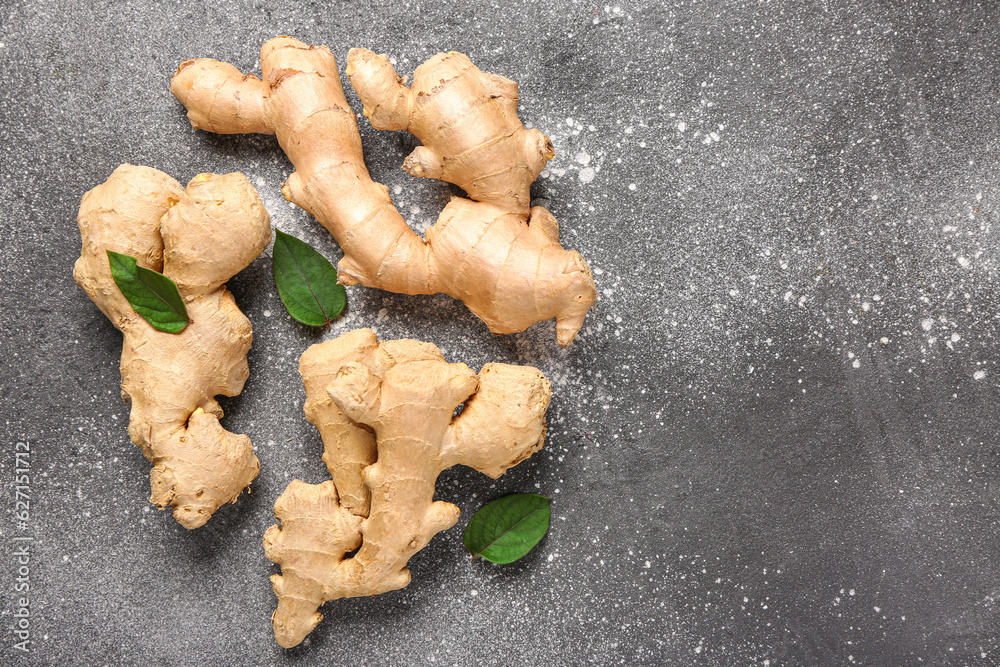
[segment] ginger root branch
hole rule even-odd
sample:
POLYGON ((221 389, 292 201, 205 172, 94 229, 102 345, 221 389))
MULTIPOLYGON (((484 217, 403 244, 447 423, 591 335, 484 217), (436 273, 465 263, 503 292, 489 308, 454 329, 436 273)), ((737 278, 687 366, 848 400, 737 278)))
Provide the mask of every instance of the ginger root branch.
POLYGON ((553 154, 550 142, 540 131, 526 130, 517 118, 517 85, 500 76, 483 74, 461 54, 440 55, 418 70, 413 90, 406 88, 381 56, 358 51, 349 57, 348 74, 365 102, 366 111, 380 127, 409 129, 425 142, 405 163, 412 174, 457 182, 476 201, 453 199, 423 240, 403 221, 384 186, 372 180, 366 168, 355 116, 344 96, 336 61, 327 47, 309 46, 288 36, 265 42, 261 52, 262 79, 240 73, 231 65, 207 59, 184 60, 171 80, 171 91, 186 108, 194 128, 223 133, 252 132, 274 134, 295 168, 282 189, 285 198, 309 212, 334 235, 345 254, 337 269, 341 281, 412 295, 442 292, 462 301, 496 333, 517 333, 536 323, 556 318, 558 344, 566 346, 574 339, 597 295, 590 270, 579 253, 561 248, 554 218, 543 207, 530 208, 529 186, 553 154), (437 75, 448 78, 440 87, 431 85, 437 75))
POLYGON ((299 644, 322 618, 317 607, 333 599, 379 594, 406 586, 411 581, 407 561, 439 532, 454 525, 460 513, 454 504, 434 500, 435 483, 442 470, 463 463, 495 478, 536 451, 543 445, 551 385, 536 368, 487 363, 477 377, 465 364, 447 362, 435 346, 411 340, 387 341, 379 344, 373 331, 362 328, 308 349, 299 364, 307 394, 305 412, 323 434, 326 461, 335 480, 316 485, 293 481, 275 504, 275 515, 281 523, 268 529, 264 542, 266 556, 283 569, 271 579, 280 603, 272 619, 276 639, 284 648, 299 644), (338 494, 341 486, 351 491, 338 494))
POLYGON ((252 186, 242 174, 198 175, 186 189, 169 176, 152 168, 122 165, 102 184, 83 195, 78 220, 84 248, 74 270, 75 281, 124 335, 121 365, 123 399, 131 402, 128 434, 152 464, 150 501, 161 509, 173 506, 175 519, 189 530, 204 525, 219 506, 234 501, 258 474, 259 464, 248 437, 226 431, 218 421, 224 415, 214 396, 240 394, 248 375, 246 356, 252 340, 252 327, 223 284, 260 254, 270 239, 269 217, 252 186), (106 250, 135 256, 141 266, 164 273, 176 281, 191 320, 179 335, 156 330, 136 313, 112 279, 106 250))

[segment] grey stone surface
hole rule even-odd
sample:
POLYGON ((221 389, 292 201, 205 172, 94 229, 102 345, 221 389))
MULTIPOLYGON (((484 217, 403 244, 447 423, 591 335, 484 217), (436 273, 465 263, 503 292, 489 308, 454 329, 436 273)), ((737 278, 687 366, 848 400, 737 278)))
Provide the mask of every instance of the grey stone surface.
MULTIPOLYGON (((3 441, 0 660, 3 664, 684 665, 997 664, 1000 660, 998 337, 1000 222, 1000 11, 994 2, 823 2, 408 3, 65 1, 5 2, 0 7, 0 265, 3 441), (251 435, 264 468, 251 493, 191 533, 148 504, 148 464, 126 435, 128 408, 118 397, 120 336, 71 280, 80 242, 74 219, 80 196, 124 161, 154 166, 185 182, 199 172, 244 171, 258 187, 276 225, 339 259, 337 244, 309 216, 284 202, 278 188, 291 169, 273 138, 195 134, 167 86, 180 60, 206 55, 254 70, 261 43, 284 33, 331 47, 342 63, 352 45, 388 52, 404 74, 438 50, 464 50, 481 67, 520 81, 523 119, 549 134, 559 154, 532 191, 557 214, 566 246, 580 250, 595 269, 601 299, 591 324, 569 351, 556 348, 552 324, 497 338, 455 301, 349 288, 350 311, 329 334, 296 325, 282 310, 264 256, 229 284, 256 328, 244 395, 223 401, 228 429, 251 435), (291 479, 325 480, 318 434, 304 419, 296 359, 309 344, 358 326, 375 326, 382 337, 422 337, 475 368, 491 360, 537 364, 555 383, 547 448, 496 482, 463 468, 443 475, 438 496, 458 504, 466 517, 485 501, 512 491, 537 491, 554 497, 553 530, 532 555, 509 567, 467 563, 459 526, 439 536, 411 562, 414 583, 400 592, 327 604, 325 621, 301 647, 285 652, 274 644, 268 622, 274 603, 261 544, 275 498, 291 479), (13 648, 17 536, 30 535, 30 654, 13 648), (17 441, 30 444, 31 518, 24 532, 14 525, 17 441)), ((390 186, 401 212, 420 230, 433 221, 451 191, 442 183, 413 179, 398 169, 415 140, 374 130, 362 118, 361 131, 372 176, 390 186)))

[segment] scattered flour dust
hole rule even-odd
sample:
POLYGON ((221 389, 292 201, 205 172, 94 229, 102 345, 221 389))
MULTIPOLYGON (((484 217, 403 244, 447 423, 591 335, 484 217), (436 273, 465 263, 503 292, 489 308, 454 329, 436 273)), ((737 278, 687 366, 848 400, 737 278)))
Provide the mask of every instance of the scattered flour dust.
MULTIPOLYGON (((653 255, 657 262, 636 267, 622 291, 602 280, 600 310, 614 314, 657 309, 661 317, 638 321, 625 318, 647 357, 655 354, 690 370, 685 396, 709 397, 721 379, 733 374, 766 378, 770 369, 781 374, 820 349, 841 358, 845 374, 892 367, 909 374, 947 354, 978 366, 976 359, 989 357, 1000 333, 995 317, 994 285, 1000 277, 1000 238, 995 235, 999 191, 989 167, 970 163, 970 171, 938 186, 924 200, 913 202, 910 192, 888 177, 867 182, 868 197, 852 199, 826 185, 809 163, 791 168, 745 149, 738 130, 713 110, 713 83, 703 82, 700 104, 674 110, 661 108, 665 122, 619 126, 617 137, 622 153, 638 153, 651 144, 674 155, 675 172, 647 184, 620 177, 608 179, 630 190, 649 188, 675 200, 670 218, 654 222, 657 230, 633 255, 653 255), (755 173, 786 172, 788 179, 758 178, 755 173)), ((606 168, 617 168, 620 160, 611 152, 600 157, 606 168)), ((987 369, 968 370, 972 379, 985 380, 987 369)), ((569 132, 564 142, 580 141, 579 136, 569 132)))
POLYGON ((601 145, 605 142, 598 133, 597 127, 570 117, 560 120, 544 119, 538 129, 544 132, 552 141, 556 156, 548 162, 540 177, 546 179, 554 179, 573 174, 581 184, 588 184, 594 181, 602 169, 605 152, 594 148, 588 149, 588 144, 601 145))

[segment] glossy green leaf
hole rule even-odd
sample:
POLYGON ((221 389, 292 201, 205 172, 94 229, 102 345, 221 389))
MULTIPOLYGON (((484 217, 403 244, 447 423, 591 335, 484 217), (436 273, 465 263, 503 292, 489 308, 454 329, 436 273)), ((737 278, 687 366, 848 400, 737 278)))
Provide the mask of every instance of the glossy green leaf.
POLYGON ((138 265, 135 257, 107 250, 110 268, 113 279, 123 294, 138 314, 148 321, 154 328, 169 333, 180 333, 187 325, 189 320, 185 305, 175 282, 165 275, 138 265))
POLYGON ((329 326, 331 320, 340 314, 346 304, 346 292, 344 286, 337 283, 337 271, 328 260, 306 243, 277 229, 273 253, 273 273, 280 297, 290 315, 298 321, 311 326, 329 326))
POLYGON ((536 494, 512 494, 491 502, 479 510, 468 523, 464 535, 464 543, 474 560, 478 555, 493 563, 504 564, 516 561, 528 553, 547 533, 550 521, 550 499, 536 494))

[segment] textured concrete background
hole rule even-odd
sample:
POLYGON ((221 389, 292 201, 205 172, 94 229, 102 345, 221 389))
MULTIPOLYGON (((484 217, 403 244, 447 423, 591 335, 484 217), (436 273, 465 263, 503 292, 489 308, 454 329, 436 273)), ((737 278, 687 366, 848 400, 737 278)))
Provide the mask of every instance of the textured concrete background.
MULTIPOLYGON (((1000 12, 995 2, 701 2, 407 3, 82 1, 6 2, 0 6, 0 262, 3 452, 0 456, 4 664, 683 665, 1000 664, 1000 444, 998 440, 1000 212, 1000 12), (272 137, 218 137, 192 131, 167 82, 180 60, 206 55, 254 70, 261 43, 281 33, 330 46, 341 62, 352 45, 388 52, 405 74, 437 50, 464 50, 479 66, 521 82, 522 118, 550 135, 559 153, 533 191, 560 219, 565 246, 580 250, 594 267, 601 299, 591 325, 567 352, 556 348, 551 322, 519 335, 495 337, 460 305, 444 297, 405 297, 350 287, 350 311, 329 334, 299 326, 284 314, 264 256, 229 284, 256 328, 244 395, 224 401, 227 428, 251 435, 263 467, 251 495, 219 511, 207 527, 190 533, 147 503, 149 465, 126 436, 127 406, 118 398, 120 336, 70 279, 80 244, 75 218, 80 196, 124 161, 154 166, 185 182, 199 172, 244 171, 258 187, 276 225, 339 259, 334 239, 279 195, 290 166, 272 137), (490 360, 535 363, 555 382, 547 449, 496 482, 464 469, 444 474, 437 490, 469 515, 485 501, 513 491, 537 491, 554 497, 553 530, 532 555, 509 567, 469 564, 461 545, 462 521, 412 560, 413 583, 403 592, 327 604, 322 626, 294 651, 277 648, 267 622, 275 602, 261 545, 274 500, 290 479, 325 480, 318 434, 304 419, 297 358, 309 344, 358 326, 374 326, 383 337, 422 337, 475 368, 490 360), (14 536, 31 535, 31 654, 13 650, 14 536), (14 528, 14 445, 19 440, 31 445, 31 520, 25 532, 14 528)), ((415 142, 407 135, 375 132, 361 119, 366 160, 415 228, 431 224, 451 191, 441 182, 412 179, 398 168, 415 142)))

